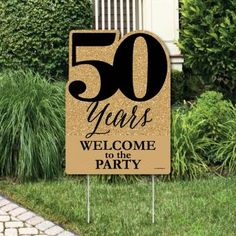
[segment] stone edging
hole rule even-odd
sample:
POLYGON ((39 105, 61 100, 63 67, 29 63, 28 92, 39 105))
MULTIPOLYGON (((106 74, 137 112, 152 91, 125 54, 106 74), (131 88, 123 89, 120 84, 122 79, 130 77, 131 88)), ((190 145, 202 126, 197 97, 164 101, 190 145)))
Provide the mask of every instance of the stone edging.
POLYGON ((0 236, 27 236, 32 235, 39 236, 76 236, 76 234, 65 230, 61 227, 57 225, 52 222, 47 220, 40 216, 20 206, 0 195, 0 236))

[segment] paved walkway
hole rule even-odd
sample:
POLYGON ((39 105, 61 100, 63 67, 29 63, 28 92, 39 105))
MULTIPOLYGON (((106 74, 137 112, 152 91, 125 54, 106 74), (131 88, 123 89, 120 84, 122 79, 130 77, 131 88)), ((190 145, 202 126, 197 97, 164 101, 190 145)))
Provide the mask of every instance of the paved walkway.
POLYGON ((50 221, 48 221, 32 212, 20 206, 5 198, 0 195, 0 236, 28 236, 32 235, 36 236, 40 235, 41 236, 75 236, 75 234, 65 230, 61 227, 57 225, 50 221))

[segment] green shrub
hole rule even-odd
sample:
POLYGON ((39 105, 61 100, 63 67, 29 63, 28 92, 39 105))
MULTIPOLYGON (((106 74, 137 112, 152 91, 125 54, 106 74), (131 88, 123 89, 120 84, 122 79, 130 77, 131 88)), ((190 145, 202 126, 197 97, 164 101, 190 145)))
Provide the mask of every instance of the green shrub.
POLYGON ((62 171, 62 164, 64 157, 64 86, 49 83, 38 75, 31 72, 17 71, 19 72, 6 72, 0 75, 0 165, 0 176, 10 176, 18 178, 20 180, 32 180, 41 178, 50 179, 59 175, 62 171))
MULTIPOLYGON (((197 121, 203 121, 204 119, 204 122, 201 127, 200 127, 202 131, 202 135, 205 134, 209 138, 213 140, 214 141, 220 142, 223 136, 222 133, 222 126, 224 123, 229 121, 235 118, 235 109, 231 102, 223 99, 223 95, 220 93, 213 91, 209 91, 205 93, 204 93, 197 99, 196 103, 193 107, 191 112, 191 116, 192 122, 197 121)), ((236 118, 235 121, 236 123, 236 118)))
POLYGON ((172 104, 178 103, 184 99, 184 92, 185 80, 184 73, 179 71, 173 70, 171 76, 171 94, 172 104))
POLYGON ((28 68, 45 76, 49 75, 55 78, 67 75, 68 53, 68 45, 69 31, 72 29, 84 29, 91 28, 92 22, 92 5, 90 0, 59 0, 55 1, 47 0, 6 0, 0 2, 0 69, 7 68, 15 69, 20 68, 28 68))
POLYGON ((220 142, 215 142, 214 144, 214 148, 213 150, 216 156, 216 161, 220 162, 221 164, 218 169, 220 169, 221 173, 226 170, 229 174, 235 174, 236 172, 236 109, 234 109, 234 113, 235 113, 234 117, 235 118, 225 122, 221 125, 221 132, 222 138, 220 142))
POLYGON ((209 80, 216 85, 219 90, 229 95, 235 95, 236 85, 236 50, 235 52, 236 44, 236 0, 230 0, 227 1, 223 0, 214 1, 206 0, 182 0, 181 13, 181 29, 180 46, 185 58, 185 63, 187 67, 191 68, 193 72, 202 75, 204 79, 209 80))
POLYGON ((206 91, 211 90, 212 86, 208 86, 210 85, 210 80, 205 77, 198 74, 185 66, 183 67, 183 71, 185 79, 185 84, 184 99, 188 101, 193 100, 194 100, 206 91))
POLYGON ((171 80, 171 94, 172 104, 175 105, 181 104, 183 100, 194 100, 203 93, 211 88, 210 86, 209 88, 209 81, 208 81, 198 74, 194 73, 193 71, 188 68, 184 67, 182 71, 178 71, 174 70, 172 71, 171 80))
POLYGON ((200 127, 203 121, 190 122, 191 116, 191 111, 187 110, 183 111, 182 109, 178 109, 172 113, 171 150, 172 155, 171 156, 171 162, 172 168, 171 172, 170 177, 174 179, 183 178, 189 178, 191 179, 196 178, 204 174, 208 169, 207 164, 199 153, 202 150, 204 150, 205 146, 204 138, 201 135, 201 131, 200 127))
POLYGON ((188 108, 175 110, 172 114, 172 144, 172 170, 170 178, 195 178, 201 175, 211 167, 215 166, 222 171, 225 170, 229 173, 235 173, 236 169, 236 109, 230 101, 224 100, 222 94, 214 91, 209 91, 201 95, 193 105, 188 108))
POLYGON ((236 109, 234 105, 229 101, 223 99, 223 95, 219 93, 211 91, 203 94, 197 101, 193 109, 192 114, 192 119, 197 120, 205 120, 204 125, 201 126, 202 134, 206 135, 210 141, 206 158, 211 166, 215 164, 219 165, 221 170, 225 170, 230 173, 235 172, 236 168, 236 109))

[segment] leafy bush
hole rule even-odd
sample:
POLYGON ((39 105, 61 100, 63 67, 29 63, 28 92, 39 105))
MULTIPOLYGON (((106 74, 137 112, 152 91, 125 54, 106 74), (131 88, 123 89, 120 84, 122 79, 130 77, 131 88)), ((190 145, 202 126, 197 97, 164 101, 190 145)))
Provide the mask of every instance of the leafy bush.
MULTIPOLYGON (((203 121, 204 119, 204 123, 201 125, 202 135, 207 135, 207 137, 213 140, 218 142, 221 141, 222 137, 223 137, 221 127, 222 129, 222 124, 231 120, 235 118, 235 109, 231 102, 223 99, 223 95, 220 93, 212 91, 208 91, 200 96, 197 100, 195 105, 193 107, 191 113, 191 118, 192 122, 197 121, 203 121)), ((236 118, 235 121, 236 123, 236 118)))
POLYGON ((197 0, 182 0, 181 15, 181 29, 180 46, 184 55, 186 65, 195 73, 202 75, 205 79, 210 80, 222 91, 235 96, 236 84, 236 50, 235 52, 236 42, 235 38, 236 34, 236 0, 230 0, 226 1, 222 0, 215 1, 197 0))
POLYGON ((230 101, 223 100, 223 95, 217 92, 210 91, 201 95, 193 105, 189 108, 175 110, 172 115, 172 169, 171 178, 195 178, 201 175, 208 170, 209 167, 216 166, 221 170, 225 170, 229 173, 235 172, 236 168, 236 109, 230 101))
POLYGON ((172 132, 171 137, 172 161, 171 159, 172 165, 171 178, 188 178, 192 179, 200 176, 208 170, 207 164, 199 153, 205 148, 205 143, 203 138, 201 135, 201 131, 200 127, 203 121, 197 121, 193 123, 189 122, 191 118, 191 111, 183 111, 180 109, 178 109, 172 113, 172 132))
POLYGON ((184 92, 185 80, 184 73, 179 71, 174 70, 173 72, 172 70, 171 81, 171 94, 172 104, 174 104, 183 100, 184 96, 184 92))
POLYGON ((194 100, 203 93, 211 88, 210 86, 209 88, 209 81, 206 81, 203 77, 198 74, 196 74, 190 69, 184 66, 182 71, 178 71, 174 70, 172 71, 171 80, 171 95, 172 103, 173 105, 177 105, 181 104, 183 100, 194 100))
POLYGON ((188 101, 191 100, 196 100, 197 96, 198 97, 205 92, 209 90, 211 90, 212 86, 210 86, 210 80, 205 77, 198 74, 185 66, 184 65, 183 70, 185 80, 185 84, 184 99, 188 101))
POLYGON ((226 169, 230 173, 236 170, 236 109, 234 105, 229 101, 223 99, 223 95, 219 93, 211 91, 203 94, 198 100, 192 111, 192 120, 205 120, 204 124, 201 126, 202 134, 206 136, 210 140, 207 154, 206 158, 211 166, 215 164, 220 165, 221 170, 226 169))
POLYGON ((18 0, 6 0, 0 2, 0 69, 7 68, 28 68, 43 75, 49 75, 55 78, 67 75, 68 51, 68 45, 69 31, 72 29, 84 29, 91 28, 93 14, 90 0, 62 0, 58 1, 44 0, 30 0, 26 1, 18 0))
POLYGON ((213 150, 216 156, 216 160, 220 162, 221 164, 219 168, 217 169, 220 169, 221 173, 226 170, 229 174, 236 173, 236 111, 234 110, 235 116, 234 114, 234 119, 225 122, 221 125, 221 129, 222 139, 220 142, 215 142, 214 144, 214 148, 213 150))
POLYGON ((38 75, 31 72, 17 71, 19 72, 6 72, 0 75, 0 165, 0 176, 11 176, 23 180, 29 179, 31 180, 40 178, 49 179, 58 176, 62 170, 62 164, 64 156, 63 150, 64 148, 64 86, 49 83, 38 75))
POLYGON ((205 157, 208 161, 210 165, 219 164, 221 169, 226 169, 230 172, 235 171, 236 163, 236 109, 234 105, 229 101, 223 99, 223 95, 219 93, 211 91, 203 94, 198 100, 192 111, 192 120, 205 120, 204 124, 200 127, 202 131, 202 135, 204 135, 211 141, 208 141, 208 147, 207 154, 205 157))

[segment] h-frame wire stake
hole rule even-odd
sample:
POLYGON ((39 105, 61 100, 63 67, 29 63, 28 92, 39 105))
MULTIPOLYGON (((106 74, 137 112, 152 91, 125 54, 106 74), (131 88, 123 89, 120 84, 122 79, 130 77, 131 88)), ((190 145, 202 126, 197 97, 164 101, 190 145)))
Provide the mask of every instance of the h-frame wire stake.
POLYGON ((91 176, 87 175, 87 223, 90 223, 90 177, 91 176))
MULTIPOLYGON (((152 222, 154 225, 155 221, 155 177, 156 176, 152 175, 152 222)), ((90 223, 90 177, 91 176, 87 175, 87 223, 90 223)))
POLYGON ((156 176, 152 175, 152 221, 153 225, 155 221, 155 177, 156 176))

